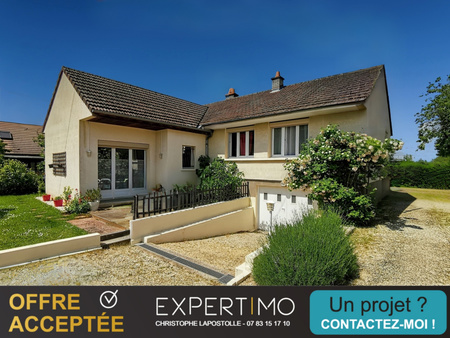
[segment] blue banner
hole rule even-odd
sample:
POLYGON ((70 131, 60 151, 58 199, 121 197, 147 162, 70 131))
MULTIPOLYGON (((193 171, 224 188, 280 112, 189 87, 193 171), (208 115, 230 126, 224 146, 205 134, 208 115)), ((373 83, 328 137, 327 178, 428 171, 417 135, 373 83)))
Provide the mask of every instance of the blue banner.
POLYGON ((441 335, 447 330, 447 298, 445 292, 437 290, 327 290, 316 290, 310 294, 310 331, 317 335, 441 335))

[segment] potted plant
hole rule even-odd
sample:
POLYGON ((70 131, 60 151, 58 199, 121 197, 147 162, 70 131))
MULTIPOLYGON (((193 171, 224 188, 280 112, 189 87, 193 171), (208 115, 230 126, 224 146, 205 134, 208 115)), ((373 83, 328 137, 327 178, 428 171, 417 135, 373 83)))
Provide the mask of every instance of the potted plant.
POLYGON ((66 206, 68 202, 71 198, 72 190, 73 189, 69 187, 71 186, 66 186, 65 188, 64 186, 63 195, 63 202, 66 206))
POLYGON ((96 188, 98 189, 88 189, 84 195, 84 199, 89 203, 91 210, 91 211, 95 211, 98 209, 101 197, 101 192, 100 188, 96 188))
POLYGON ((55 208, 56 207, 62 207, 63 205, 63 197, 61 196, 55 196, 53 200, 55 208))
POLYGON ((43 202, 44 201, 50 201, 51 197, 51 195, 49 194, 46 194, 42 195, 43 202))

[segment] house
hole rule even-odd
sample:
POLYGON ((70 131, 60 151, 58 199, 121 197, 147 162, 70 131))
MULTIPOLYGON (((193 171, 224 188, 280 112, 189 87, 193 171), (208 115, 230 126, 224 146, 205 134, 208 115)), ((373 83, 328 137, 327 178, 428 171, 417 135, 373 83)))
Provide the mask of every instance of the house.
MULTIPOLYGON (((296 156, 302 143, 318 134, 320 128, 330 124, 338 124, 342 130, 362 132, 382 140, 392 135, 389 103, 384 65, 285 86, 283 78, 278 71, 268 84, 268 90, 250 95, 239 96, 234 89, 230 89, 224 100, 206 105, 201 105, 120 82, 65 67, 61 70, 44 124, 46 139, 46 191, 53 195, 60 194, 66 185, 81 191, 99 186, 105 199, 116 199, 148 192, 159 184, 169 190, 173 185, 196 181, 197 158, 201 155, 217 156, 236 162, 250 184, 251 196, 256 200, 258 224, 263 227, 270 217, 266 207, 266 201, 272 200, 276 203, 273 215, 279 221, 296 211, 311 206, 303 191, 290 192, 280 184, 285 174, 283 164, 287 159, 296 156)), ((375 182, 381 196, 389 187, 387 182, 375 182)))
POLYGON ((44 160, 41 154, 41 148, 34 140, 42 131, 42 126, 36 125, 7 122, 0 121, 0 140, 6 144, 5 148, 7 152, 4 154, 5 159, 15 159, 25 163, 31 169, 36 170, 36 165, 44 160))

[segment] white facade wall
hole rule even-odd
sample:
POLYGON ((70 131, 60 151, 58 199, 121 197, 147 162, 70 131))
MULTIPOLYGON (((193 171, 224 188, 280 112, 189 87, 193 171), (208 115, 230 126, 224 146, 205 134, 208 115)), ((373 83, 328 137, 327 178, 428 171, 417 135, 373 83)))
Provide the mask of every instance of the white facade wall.
POLYGON ((205 154, 205 147, 206 135, 174 130, 164 130, 156 133, 155 168, 156 175, 155 180, 155 185, 159 184, 167 190, 172 189, 174 184, 183 185, 188 182, 193 184, 197 184, 197 177, 195 169, 198 169, 198 157, 205 154), (195 147, 194 155, 195 165, 194 169, 183 169, 182 164, 182 150, 183 146, 195 147))
POLYGON ((90 117, 91 114, 84 103, 74 89, 72 85, 63 73, 54 98, 50 113, 44 130, 45 136, 45 150, 46 166, 45 170, 46 178, 46 192, 54 196, 61 194, 65 186, 80 189, 81 182, 79 153, 80 133, 80 120, 90 117), (48 165, 52 163, 53 153, 66 152, 66 177, 53 175, 53 170, 48 165))

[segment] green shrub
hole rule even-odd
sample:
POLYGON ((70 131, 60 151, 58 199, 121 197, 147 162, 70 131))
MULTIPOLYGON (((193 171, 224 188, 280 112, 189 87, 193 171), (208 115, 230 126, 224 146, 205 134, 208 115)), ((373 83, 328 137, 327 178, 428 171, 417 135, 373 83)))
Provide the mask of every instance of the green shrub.
POLYGON ((231 191, 236 191, 240 187, 241 187, 244 181, 244 174, 240 172, 235 162, 227 162, 223 159, 218 157, 212 160, 212 162, 203 169, 200 176, 200 180, 199 189, 203 190, 212 189, 222 189, 227 188, 231 191))
POLYGON ((329 211, 311 211, 292 224, 276 226, 268 237, 268 242, 260 255, 255 258, 253 265, 253 276, 256 283, 260 285, 282 285, 289 286, 312 285, 321 286, 346 284, 350 280, 356 277, 358 273, 357 259, 353 251, 353 247, 343 228, 341 217, 336 212, 329 211))
POLYGON ((34 193, 38 192, 39 183, 41 179, 35 172, 30 169, 22 162, 15 160, 6 160, 0 168, 0 195, 18 195, 34 193))
POLYGON ((69 201, 68 200, 66 207, 65 206, 65 211, 70 214, 79 214, 88 213, 90 210, 90 206, 88 202, 84 199, 79 198, 75 198, 69 201))
POLYGON ((422 188, 437 189, 450 189, 450 158, 439 157, 430 162, 421 161, 417 162, 409 161, 402 161, 393 163, 390 167, 389 174, 391 178, 391 186, 398 186, 422 188))
MULTIPOLYGON (((66 212, 70 214, 79 214, 88 213, 90 210, 90 206, 88 200, 87 200, 79 194, 77 189, 75 189, 75 194, 72 199, 68 200, 66 200, 67 202, 65 209, 66 212)), ((68 186, 67 192, 72 190, 68 186)))

